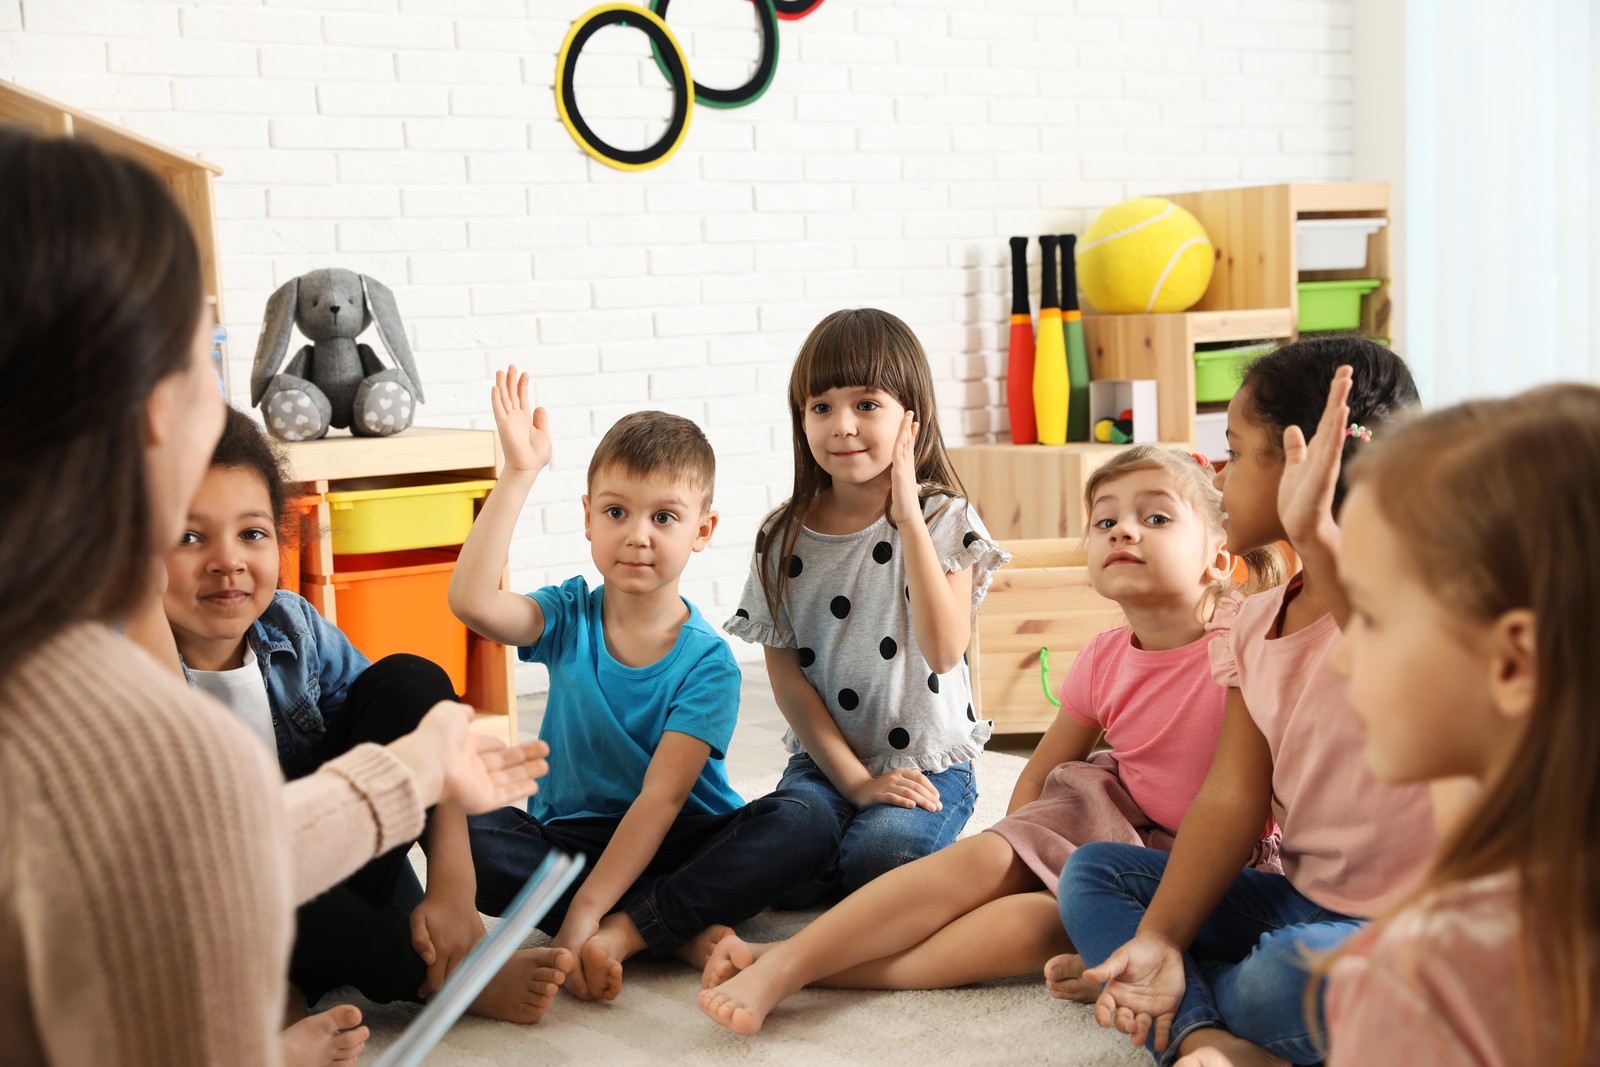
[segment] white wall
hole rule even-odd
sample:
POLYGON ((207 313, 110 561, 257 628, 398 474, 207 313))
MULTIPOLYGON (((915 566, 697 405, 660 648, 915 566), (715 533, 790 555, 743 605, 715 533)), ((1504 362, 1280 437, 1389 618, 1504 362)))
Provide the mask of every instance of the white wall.
MULTIPOLYGON (((778 75, 764 98, 741 110, 696 109, 685 147, 662 168, 625 174, 588 160, 558 123, 552 90, 555 56, 567 28, 591 0, 298 0, 110 3, 91 0, 0 0, 0 75, 222 164, 219 210, 234 392, 243 395, 262 306, 273 287, 309 268, 339 264, 369 273, 396 289, 428 394, 419 423, 489 427, 486 384, 493 369, 513 360, 537 370, 537 400, 552 406, 558 454, 525 513, 512 553, 515 585, 529 588, 588 567, 577 501, 593 444, 620 413, 653 405, 698 419, 719 451, 722 524, 715 546, 691 564, 683 588, 717 622, 731 613, 744 579, 756 520, 786 493, 790 462, 782 387, 799 341, 821 315, 840 306, 879 305, 907 318, 930 350, 947 439, 985 438, 1002 430, 1007 235, 1079 231, 1098 209, 1136 193, 1287 180, 1338 180, 1352 177, 1351 4, 1344 0, 829 0, 804 21, 782 22, 778 75)), ((584 114, 618 141, 642 146, 666 113, 666 91, 639 34, 613 28, 594 38, 578 71, 584 114)), ((702 82, 728 86, 743 80, 757 49, 747 0, 674 0, 669 15, 702 82)))

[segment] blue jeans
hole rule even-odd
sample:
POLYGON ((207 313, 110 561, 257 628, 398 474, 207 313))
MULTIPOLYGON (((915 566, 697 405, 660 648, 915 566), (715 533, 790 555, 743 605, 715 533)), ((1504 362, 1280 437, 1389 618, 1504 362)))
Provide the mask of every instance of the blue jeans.
POLYGON ((778 788, 805 797, 813 806, 832 813, 838 861, 817 880, 794 888, 776 902, 779 907, 799 908, 858 889, 877 876, 932 853, 954 842, 971 815, 978 797, 970 761, 927 776, 940 794, 942 811, 874 805, 859 809, 841 795, 808 754, 792 755, 778 788))
MULTIPOLYGON (((829 810, 813 805, 808 797, 780 789, 729 814, 679 813, 643 873, 611 910, 627 913, 653 955, 665 955, 714 923, 737 924, 767 908, 790 886, 812 880, 833 864, 838 850, 829 810)), ((469 819, 470 842, 477 879, 477 908, 490 915, 500 915, 547 853, 554 850, 587 856, 587 878, 620 825, 620 818, 573 818, 541 824, 520 808, 504 808, 469 819)), ((581 880, 559 900, 539 926, 549 934, 557 933, 580 886, 581 880)))
MULTIPOLYGON (((1295 1064, 1319 1063, 1327 1048, 1320 987, 1314 1000, 1315 1022, 1307 1018, 1306 988, 1318 958, 1339 946, 1366 921, 1322 908, 1298 892, 1283 875, 1245 868, 1201 927, 1184 958, 1186 989, 1172 1026, 1170 1041, 1164 1053, 1155 1052, 1153 1032, 1145 1047, 1162 1063, 1172 1063, 1186 1034, 1202 1027, 1221 1027, 1295 1064)), ((1070 858, 1059 881, 1059 909, 1068 934, 1087 965, 1096 966, 1134 936, 1168 862, 1169 853, 1137 846, 1102 842, 1081 846, 1070 858)))

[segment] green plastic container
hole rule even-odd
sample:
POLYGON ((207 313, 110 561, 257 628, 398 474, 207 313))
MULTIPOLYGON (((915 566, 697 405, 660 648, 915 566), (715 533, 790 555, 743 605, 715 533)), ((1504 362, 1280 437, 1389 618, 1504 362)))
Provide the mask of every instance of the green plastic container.
POLYGON ((1227 403, 1237 390, 1244 367, 1254 359, 1272 351, 1278 346, 1273 343, 1199 351, 1194 354, 1195 366, 1196 402, 1201 403, 1227 403))
POLYGON ((1351 279, 1347 280, 1303 282, 1298 283, 1299 299, 1298 327, 1302 331, 1333 331, 1358 329, 1361 324, 1361 299, 1382 285, 1381 279, 1351 279))

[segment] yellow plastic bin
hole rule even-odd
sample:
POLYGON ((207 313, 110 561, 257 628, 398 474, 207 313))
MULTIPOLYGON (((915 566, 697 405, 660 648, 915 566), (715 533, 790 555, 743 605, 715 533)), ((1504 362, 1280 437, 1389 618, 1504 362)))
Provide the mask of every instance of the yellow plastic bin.
POLYGON ((335 572, 324 580, 334 593, 339 627, 356 647, 373 662, 393 653, 408 652, 431 660, 445 670, 456 693, 467 691, 468 636, 466 627, 451 614, 446 596, 457 556, 455 548, 335 556, 335 572))
POLYGON ((492 479, 452 481, 436 478, 430 481, 407 480, 403 485, 389 479, 374 487, 348 481, 326 495, 331 514, 332 550, 337 555, 368 554, 457 545, 465 540, 474 519, 474 502, 485 496, 495 483, 492 479))

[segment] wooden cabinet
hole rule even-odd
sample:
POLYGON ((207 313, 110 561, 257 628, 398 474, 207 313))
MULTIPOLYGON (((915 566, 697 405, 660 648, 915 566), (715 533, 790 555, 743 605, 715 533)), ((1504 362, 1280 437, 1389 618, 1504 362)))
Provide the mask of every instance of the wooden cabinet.
MULTIPOLYGON (((167 147, 147 137, 5 81, 0 81, 0 117, 43 133, 81 139, 110 151, 134 158, 155 172, 165 182, 190 224, 198 247, 204 292, 219 324, 225 323, 218 259, 217 228, 212 181, 223 173, 219 166, 167 147)), ((226 384, 227 362, 224 358, 222 369, 226 384)))
MULTIPOLYGON (((312 576, 336 573, 332 539, 335 521, 325 497, 352 480, 380 478, 411 479, 418 475, 437 476, 440 481, 468 478, 496 478, 503 462, 497 435, 491 431, 458 430, 413 427, 400 434, 382 438, 336 436, 284 445, 294 479, 303 483, 302 492, 318 499, 305 524, 308 531, 301 544, 302 570, 307 574, 300 591, 329 621, 338 624, 337 586, 316 581, 312 576)), ((515 677, 513 649, 468 632, 466 700, 480 711, 474 728, 512 742, 517 738, 515 677)), ((502 588, 509 588, 509 573, 502 571, 502 588)))
POLYGON ((1073 541, 1045 540, 1002 540, 1002 546, 1013 554, 1012 562, 998 571, 975 620, 969 658, 977 714, 993 720, 995 734, 1042 733, 1055 718, 1056 709, 1045 692, 1056 692, 1078 653, 1097 634, 1125 623, 1120 608, 1090 588, 1083 549, 1073 541), (1043 651, 1048 652, 1049 679, 1042 677, 1043 651))

